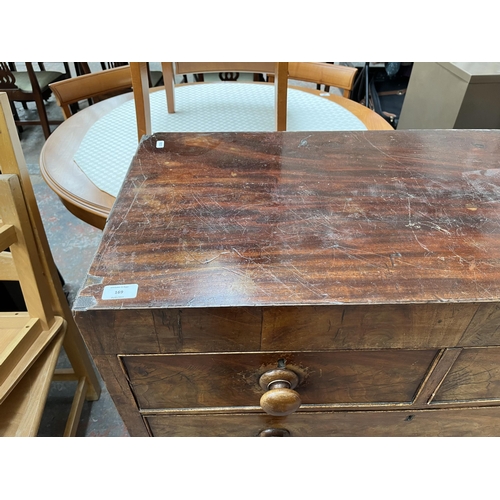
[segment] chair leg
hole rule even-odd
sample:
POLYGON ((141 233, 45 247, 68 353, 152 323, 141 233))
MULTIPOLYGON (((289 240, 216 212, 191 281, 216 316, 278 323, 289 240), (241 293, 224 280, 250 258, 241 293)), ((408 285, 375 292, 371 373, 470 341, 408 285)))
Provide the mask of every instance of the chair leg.
MULTIPOLYGON (((131 62, 130 66, 136 113, 138 140, 139 143, 143 135, 149 135, 152 133, 151 124, 151 118, 150 103, 148 79, 147 68, 146 63, 142 62, 131 62)), ((166 79, 166 84, 167 86, 168 79, 166 79)))
POLYGON ((35 100, 39 116, 44 134, 46 140, 50 136, 51 132, 49 123, 44 103, 41 95, 35 95, 35 100))
MULTIPOLYGON (((46 139, 50 136, 51 132, 49 122, 46 111, 44 103, 43 94, 40 88, 33 66, 31 62, 26 62, 26 66, 32 88, 32 93, 37 109, 40 123, 42 126, 45 138, 46 139)), ((38 63, 40 67, 44 67, 42 63, 38 63)))

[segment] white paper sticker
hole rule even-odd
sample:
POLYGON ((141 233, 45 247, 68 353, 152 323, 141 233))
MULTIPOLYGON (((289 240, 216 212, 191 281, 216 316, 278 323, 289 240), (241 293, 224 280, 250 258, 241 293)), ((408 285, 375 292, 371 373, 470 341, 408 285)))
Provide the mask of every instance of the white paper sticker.
POLYGON ((160 140, 156 142, 156 148, 164 148, 164 141, 162 140, 160 140))
POLYGON ((116 300, 134 298, 137 296, 138 288, 138 284, 126 284, 122 285, 109 285, 104 287, 102 297, 103 300, 116 300))

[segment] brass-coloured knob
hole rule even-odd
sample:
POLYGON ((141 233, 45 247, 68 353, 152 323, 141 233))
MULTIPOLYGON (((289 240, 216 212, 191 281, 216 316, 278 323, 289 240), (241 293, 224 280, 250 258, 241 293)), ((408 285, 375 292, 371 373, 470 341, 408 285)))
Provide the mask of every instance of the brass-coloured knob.
POLYGON ((296 411, 301 406, 301 400, 299 394, 293 390, 297 385, 299 381, 297 374, 291 370, 284 368, 276 368, 268 371, 261 375, 259 382, 260 386, 266 391, 260 399, 260 404, 263 410, 267 413, 274 416, 286 416, 296 411))

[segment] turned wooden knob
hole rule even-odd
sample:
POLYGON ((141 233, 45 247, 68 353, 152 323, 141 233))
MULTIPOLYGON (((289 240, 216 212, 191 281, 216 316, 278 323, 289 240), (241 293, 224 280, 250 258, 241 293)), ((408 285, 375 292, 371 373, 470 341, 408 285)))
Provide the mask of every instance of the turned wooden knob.
POLYGON ((263 410, 267 413, 274 416, 283 416, 288 415, 296 411, 301 406, 301 400, 299 394, 293 390, 297 385, 299 381, 297 374, 289 369, 283 368, 277 368, 266 372, 260 377, 259 382, 260 386, 266 391, 260 399, 260 404, 263 410))

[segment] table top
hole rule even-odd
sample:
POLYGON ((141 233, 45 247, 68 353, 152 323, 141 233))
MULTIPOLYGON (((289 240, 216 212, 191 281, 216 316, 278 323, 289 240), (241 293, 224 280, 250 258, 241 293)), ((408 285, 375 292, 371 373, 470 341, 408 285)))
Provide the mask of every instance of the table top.
POLYGON ((500 294, 500 131, 435 130, 430 131, 223 133, 206 134, 157 133, 142 142, 110 216, 86 282, 75 303, 75 310, 164 308, 417 303, 498 301, 500 294))
MULTIPOLYGON (((75 215, 98 227, 103 226, 120 188, 137 146, 135 112, 132 93, 103 101, 81 111, 62 124, 48 139, 42 151, 40 165, 44 179, 75 215)), ((171 114, 166 113, 166 102, 164 89, 157 90, 151 93, 152 131, 199 132, 252 131, 272 131, 274 127, 274 88, 273 84, 251 83, 226 83, 217 83, 181 85, 176 88, 177 113, 171 114)), ((302 87, 289 87, 287 131, 392 129, 384 119, 364 106, 339 96, 302 87)))

